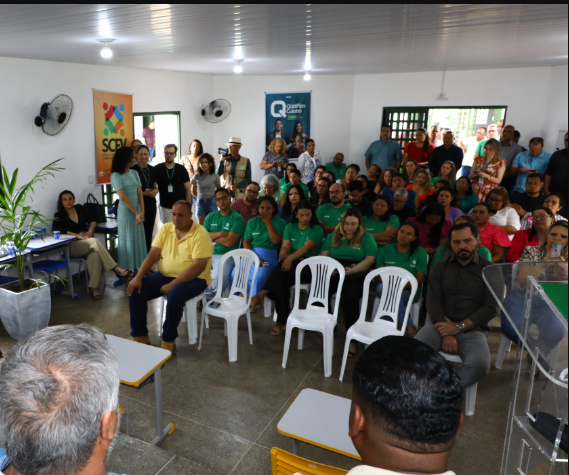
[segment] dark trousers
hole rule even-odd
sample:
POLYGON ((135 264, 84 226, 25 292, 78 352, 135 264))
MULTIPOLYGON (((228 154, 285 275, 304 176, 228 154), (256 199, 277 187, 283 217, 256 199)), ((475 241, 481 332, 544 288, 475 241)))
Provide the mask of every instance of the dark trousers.
MULTIPOLYGON (((340 296, 337 295, 336 298, 340 298, 340 306, 343 312, 346 332, 358 319, 360 311, 359 308, 359 301, 363 295, 363 285, 366 277, 364 274, 363 276, 354 278, 345 278, 340 296)), ((333 308, 331 304, 331 297, 336 293, 339 281, 339 276, 332 276, 329 291, 329 311, 332 312, 333 308)))
POLYGON ((151 247, 152 241, 152 235, 155 222, 157 207, 156 203, 156 199, 151 197, 144 197, 145 212, 144 223, 145 238, 146 242, 147 250, 149 252, 151 247))
MULTIPOLYGON (((160 291, 161 287, 168 284, 175 279, 171 277, 166 277, 157 271, 152 274, 148 275, 143 278, 140 293, 136 290, 129 298, 130 319, 131 329, 131 336, 148 336, 147 321, 148 301, 164 296, 160 291)), ((163 325, 162 336, 162 340, 166 342, 174 342, 178 335, 177 328, 181 320, 186 302, 204 291, 207 286, 207 282, 203 279, 196 279, 176 285, 168 295, 165 320, 163 325)))
MULTIPOLYGON (((275 302, 275 307, 277 314, 277 323, 285 325, 291 310, 290 307, 290 287, 295 285, 295 281, 296 269, 298 265, 302 260, 293 261, 291 269, 286 272, 282 270, 282 265, 283 261, 280 261, 268 280, 263 289, 269 292, 267 296, 275 302)), ((301 283, 311 283, 311 274, 310 269, 307 265, 303 270, 301 274, 301 283)))

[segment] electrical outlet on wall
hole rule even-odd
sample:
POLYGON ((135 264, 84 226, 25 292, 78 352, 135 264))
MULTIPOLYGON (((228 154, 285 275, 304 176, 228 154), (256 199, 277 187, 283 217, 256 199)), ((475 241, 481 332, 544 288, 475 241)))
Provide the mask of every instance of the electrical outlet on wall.
POLYGON ((95 183, 95 177, 93 175, 89 175, 88 180, 90 185, 96 184, 95 183))

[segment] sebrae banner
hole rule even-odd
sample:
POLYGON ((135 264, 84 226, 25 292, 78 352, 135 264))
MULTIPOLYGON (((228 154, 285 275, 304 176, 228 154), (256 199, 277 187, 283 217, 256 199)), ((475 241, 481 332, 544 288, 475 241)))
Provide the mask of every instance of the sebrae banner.
POLYGON ((271 141, 277 137, 284 139, 287 144, 287 156, 294 161, 303 153, 305 148, 305 141, 310 138, 311 98, 311 92, 304 93, 266 93, 266 147, 268 147, 271 141))
POLYGON ((97 184, 110 184, 110 171, 114 154, 120 147, 128 145, 133 138, 133 95, 123 94, 94 90, 94 108, 97 184))

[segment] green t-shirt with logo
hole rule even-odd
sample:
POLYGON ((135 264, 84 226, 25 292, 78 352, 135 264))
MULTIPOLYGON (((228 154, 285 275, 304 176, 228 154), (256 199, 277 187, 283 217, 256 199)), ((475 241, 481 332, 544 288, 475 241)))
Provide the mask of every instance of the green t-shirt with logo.
POLYGON ((335 166, 333 162, 325 163, 325 167, 327 171, 333 172, 336 179, 343 179, 345 176, 347 169, 347 165, 344 163, 341 164, 339 168, 335 166))
POLYGON ((331 203, 327 203, 318 207, 316 212, 318 220, 325 226, 337 226, 341 219, 342 214, 349 208, 352 206, 348 203, 344 203, 341 208, 334 208, 331 203))
POLYGON ((297 251, 301 248, 306 245, 307 240, 313 241, 317 246, 316 248, 305 255, 305 257, 311 257, 319 255, 323 240, 324 229, 320 225, 316 225, 303 230, 298 227, 298 223, 290 223, 285 227, 283 240, 291 240, 291 250, 289 255, 297 251))
MULTIPOLYGON (((392 243, 379 249, 376 261, 376 267, 379 268, 383 266, 388 267, 398 267, 409 271, 413 276, 417 277, 417 271, 427 275, 428 271, 428 255, 425 249, 420 246, 416 249, 411 257, 409 257, 410 251, 404 253, 400 253, 397 248, 397 243, 392 243)), ((414 298, 418 295, 420 295, 421 286, 419 286, 417 290, 417 294, 414 298)))
MULTIPOLYGON (((246 224, 244 218, 239 213, 232 209, 230 213, 226 216, 223 216, 220 211, 208 214, 203 225, 204 228, 209 232, 221 232, 226 231, 237 234, 241 238, 244 233, 246 224)), ((227 247, 218 243, 214 243, 214 255, 222 255, 228 252, 239 248, 240 241, 239 238, 232 247, 227 247)))
MULTIPOLYGON (((309 189, 305 184, 301 182, 299 184, 303 190, 305 195, 305 199, 310 199, 310 193, 309 189)), ((291 183, 287 183, 281 186, 281 189, 286 195, 292 185, 291 183)))
POLYGON ((387 227, 396 227, 398 230, 400 226, 400 222, 398 217, 394 215, 390 216, 388 220, 384 221, 376 220, 373 215, 369 216, 364 216, 363 220, 367 233, 372 234, 376 234, 385 231, 387 227))
POLYGON ((343 240, 340 246, 336 248, 331 246, 333 236, 333 232, 325 239, 322 247, 322 251, 330 251, 330 258, 362 262, 367 257, 377 255, 377 245, 374 239, 370 234, 366 233, 363 235, 361 246, 356 248, 351 248, 347 239, 343 240))
MULTIPOLYGON (((260 217, 255 217, 247 223, 243 238, 251 241, 251 248, 261 248, 270 250, 273 249, 279 249, 281 244, 280 243, 276 245, 272 243, 266 226, 262 221, 260 217)), ((277 233, 281 236, 283 236, 286 224, 284 220, 276 216, 272 217, 272 224, 277 233)))

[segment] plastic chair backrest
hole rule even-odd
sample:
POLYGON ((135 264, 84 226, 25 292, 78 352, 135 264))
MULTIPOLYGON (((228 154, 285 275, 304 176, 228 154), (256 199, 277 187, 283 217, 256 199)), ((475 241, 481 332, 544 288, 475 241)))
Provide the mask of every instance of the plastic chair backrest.
MULTIPOLYGON (((251 288, 253 288, 257 272, 260 265, 260 261, 258 257, 253 251, 245 249, 237 249, 224 254, 220 261, 218 268, 218 281, 220 284, 223 280, 223 267, 227 259, 233 258, 235 266, 234 276, 229 295, 242 294, 249 304, 252 296, 247 294, 248 280, 251 268, 254 265, 253 277, 251 283, 251 288)), ((218 285, 216 294, 216 298, 220 298, 222 291, 222 285, 218 285)))
MULTIPOLYGON (((309 266, 311 273, 311 278, 310 291, 308 297, 307 308, 324 309, 328 310, 330 280, 334 271, 338 271, 339 277, 338 287, 336 293, 340 295, 345 277, 345 271, 342 265, 334 259, 324 256, 317 256, 306 259, 297 266, 295 278, 295 288, 294 311, 299 309, 301 274, 304 267, 309 266)), ((339 306, 340 298, 336 298, 334 309, 332 314, 337 316, 339 306)))
MULTIPOLYGON (((398 311, 401 300, 402 293, 407 283, 411 283, 410 296, 406 309, 404 320, 401 329, 401 335, 405 332, 410 311, 418 286, 417 280, 411 273, 404 269, 397 267, 382 267, 371 272, 367 275, 364 284, 364 291, 362 302, 367 302, 371 281, 377 276, 381 277, 383 285, 382 293, 379 305, 376 314, 372 316, 372 322, 381 322, 396 329, 398 324, 398 311), (385 316, 390 317, 391 321, 388 319, 383 319, 385 316)), ((365 321, 367 306, 362 305, 358 321, 365 321)))
POLYGON ((311 461, 290 453, 275 447, 271 449, 271 461, 272 475, 289 475, 299 473, 303 475, 344 475, 348 472, 345 470, 311 461))

